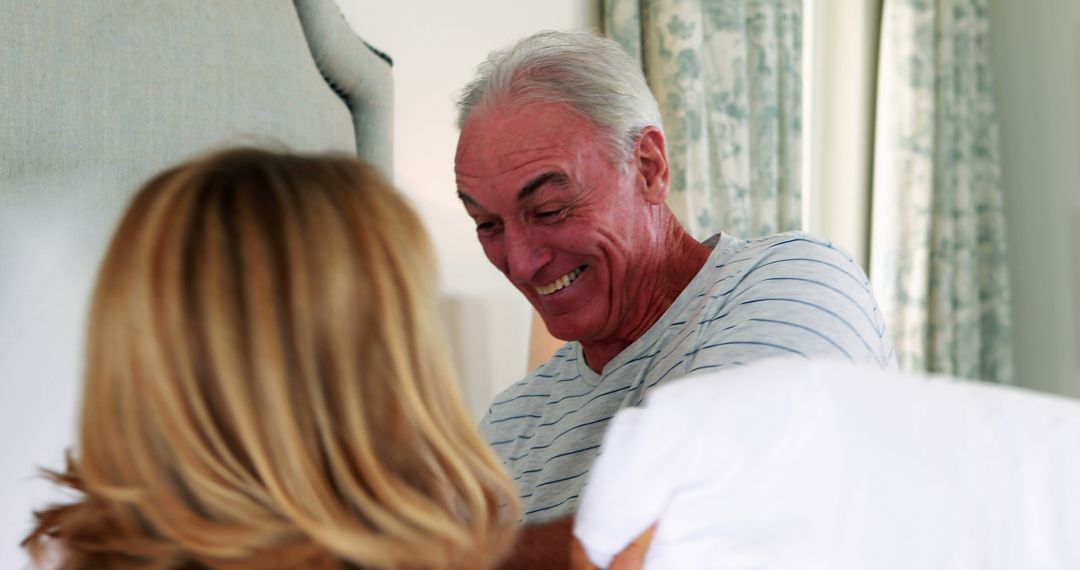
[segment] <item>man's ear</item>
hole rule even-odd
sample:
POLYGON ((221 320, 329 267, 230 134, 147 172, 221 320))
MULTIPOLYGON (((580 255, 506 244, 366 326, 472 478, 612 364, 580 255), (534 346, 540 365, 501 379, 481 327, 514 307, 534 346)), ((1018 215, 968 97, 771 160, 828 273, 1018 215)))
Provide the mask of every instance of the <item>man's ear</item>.
POLYGON ((655 126, 647 126, 639 137, 635 152, 635 159, 634 163, 639 179, 642 183, 645 198, 651 204, 663 204, 669 193, 670 175, 666 154, 665 139, 660 129, 655 126))

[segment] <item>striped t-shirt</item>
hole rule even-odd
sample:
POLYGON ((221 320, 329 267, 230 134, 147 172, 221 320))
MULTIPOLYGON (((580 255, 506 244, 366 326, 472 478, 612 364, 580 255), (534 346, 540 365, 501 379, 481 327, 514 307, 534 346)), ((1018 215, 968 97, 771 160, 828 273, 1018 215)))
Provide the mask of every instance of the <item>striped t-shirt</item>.
POLYGON ((526 523, 540 522, 572 514, 609 422, 619 408, 640 405, 647 391, 661 383, 706 370, 715 370, 775 356, 830 357, 894 368, 896 359, 866 276, 850 257, 827 241, 795 232, 746 241, 722 235, 704 266, 659 320, 643 335, 608 363, 600 375, 587 367, 579 342, 566 343, 551 359, 497 396, 481 424, 481 431, 505 465, 517 485, 526 523))

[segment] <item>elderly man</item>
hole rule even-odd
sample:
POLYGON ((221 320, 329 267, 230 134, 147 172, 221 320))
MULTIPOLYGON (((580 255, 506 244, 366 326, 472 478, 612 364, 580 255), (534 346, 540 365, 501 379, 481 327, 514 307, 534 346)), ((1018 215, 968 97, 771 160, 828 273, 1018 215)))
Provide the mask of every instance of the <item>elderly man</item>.
POLYGON ((622 407, 639 405, 651 388, 683 376, 775 356, 831 357, 888 367, 896 361, 865 276, 848 256, 823 240, 796 232, 747 241, 719 233, 703 243, 689 236, 666 205, 670 176, 659 109, 636 65, 615 43, 588 33, 543 32, 523 40, 509 50, 493 53, 461 95, 456 170, 458 192, 487 257, 529 299, 553 336, 570 341, 548 361, 496 397, 481 427, 519 486, 527 526, 515 559, 526 568, 532 555, 557 557, 535 560, 538 567, 558 566, 569 545, 572 514, 610 418, 622 407))

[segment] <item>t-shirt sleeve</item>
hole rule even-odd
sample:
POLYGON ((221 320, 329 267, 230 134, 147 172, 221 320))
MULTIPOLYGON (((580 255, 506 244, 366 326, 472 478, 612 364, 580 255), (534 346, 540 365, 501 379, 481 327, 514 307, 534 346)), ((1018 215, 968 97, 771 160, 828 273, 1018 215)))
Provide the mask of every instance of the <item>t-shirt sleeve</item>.
POLYGON ((778 356, 835 359, 887 368, 895 368, 895 357, 879 310, 866 276, 850 256, 830 243, 802 234, 791 234, 780 241, 750 247, 736 262, 743 264, 728 279, 718 282, 708 294, 716 301, 708 307, 701 322, 699 342, 689 374, 778 356))

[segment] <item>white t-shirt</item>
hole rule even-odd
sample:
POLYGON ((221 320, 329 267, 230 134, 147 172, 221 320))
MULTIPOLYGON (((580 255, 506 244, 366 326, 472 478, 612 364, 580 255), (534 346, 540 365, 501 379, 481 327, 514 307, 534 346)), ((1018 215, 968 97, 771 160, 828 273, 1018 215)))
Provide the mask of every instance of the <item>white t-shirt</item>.
POLYGON ((781 359, 681 381, 651 392, 645 407, 622 410, 612 423, 583 494, 574 529, 593 562, 602 568, 631 541, 656 521, 659 525, 646 558, 645 569, 878 570, 1011 570, 1080 568, 1080 402, 989 384, 910 376, 842 363, 781 359))
POLYGON ((498 395, 481 424, 482 432, 518 485, 525 521, 531 523, 558 518, 574 512, 585 479, 611 418, 622 408, 639 405, 650 389, 676 378, 740 365, 765 358, 783 356, 836 358, 886 368, 895 367, 895 356, 865 275, 848 255, 822 239, 795 232, 746 241, 722 235, 704 266, 658 321, 642 336, 606 365, 601 375, 587 367, 579 342, 569 343, 527 377, 498 395))

